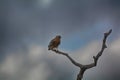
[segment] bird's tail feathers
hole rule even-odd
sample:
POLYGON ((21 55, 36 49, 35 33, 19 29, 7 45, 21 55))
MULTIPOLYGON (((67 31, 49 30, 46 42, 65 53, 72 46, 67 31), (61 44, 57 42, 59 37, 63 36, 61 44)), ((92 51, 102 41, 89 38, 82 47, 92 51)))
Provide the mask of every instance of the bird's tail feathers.
POLYGON ((48 50, 51 50, 49 47, 48 50))

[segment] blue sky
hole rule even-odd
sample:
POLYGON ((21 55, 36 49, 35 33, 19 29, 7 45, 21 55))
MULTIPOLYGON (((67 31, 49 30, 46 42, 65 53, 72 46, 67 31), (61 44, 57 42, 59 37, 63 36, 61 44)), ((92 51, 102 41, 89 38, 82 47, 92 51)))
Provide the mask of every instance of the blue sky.
POLYGON ((74 80, 78 72, 78 68, 71 64, 71 62, 65 57, 60 55, 54 54, 54 52, 46 50, 50 40, 54 38, 57 34, 62 36, 61 43, 58 49, 67 52, 77 61, 84 64, 91 63, 92 61, 92 56, 97 54, 101 47, 101 44, 104 32, 109 31, 107 30, 112 29, 113 31, 109 38, 107 42, 108 48, 104 53, 99 62, 97 67, 92 69, 85 73, 84 79, 94 80, 101 80, 99 79, 106 80, 114 80, 114 79, 118 80, 120 79, 118 70, 120 66, 119 62, 120 52, 119 48, 120 48, 119 44, 120 38, 120 1, 118 0, 62 0, 6 0, 1 0, 0 3, 0 80, 50 80, 48 79, 55 80, 74 80), (113 70, 114 66, 116 68, 113 70))

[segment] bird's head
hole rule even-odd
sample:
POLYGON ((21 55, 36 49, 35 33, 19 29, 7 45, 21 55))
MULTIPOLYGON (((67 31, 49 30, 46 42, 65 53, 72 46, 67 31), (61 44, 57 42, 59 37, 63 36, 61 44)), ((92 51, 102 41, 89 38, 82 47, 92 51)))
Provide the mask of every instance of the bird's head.
POLYGON ((62 36, 58 35, 55 37, 60 39, 61 37, 62 36))

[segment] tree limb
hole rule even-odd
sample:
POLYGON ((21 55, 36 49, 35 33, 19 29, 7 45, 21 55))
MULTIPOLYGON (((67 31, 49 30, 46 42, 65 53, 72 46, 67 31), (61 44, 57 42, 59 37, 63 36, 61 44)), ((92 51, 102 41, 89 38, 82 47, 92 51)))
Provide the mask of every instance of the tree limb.
POLYGON ((68 53, 65 53, 58 50, 51 50, 54 51, 56 53, 64 55, 71 61, 74 65, 80 67, 81 69, 83 65, 79 63, 78 63, 69 56, 68 53))
POLYGON ((104 33, 104 36, 102 44, 102 48, 101 49, 96 56, 93 56, 94 62, 90 64, 86 65, 81 65, 83 64, 78 63, 74 60, 66 53, 62 52, 58 50, 51 50, 54 51, 56 53, 61 54, 65 56, 76 66, 80 68, 80 71, 78 75, 77 76, 77 80, 81 80, 83 77, 83 75, 86 70, 91 68, 97 66, 97 62, 100 57, 105 49, 106 47, 107 49, 106 40, 108 36, 109 36, 112 31, 112 30, 111 28, 108 32, 104 33))
POLYGON ((111 28, 108 32, 104 33, 104 36, 102 44, 102 48, 101 49, 96 56, 93 56, 94 61, 95 62, 88 65, 84 65, 88 68, 86 69, 94 67, 97 65, 97 62, 99 58, 102 54, 105 49, 106 48, 107 48, 106 42, 107 38, 110 34, 112 31, 112 30, 111 28))

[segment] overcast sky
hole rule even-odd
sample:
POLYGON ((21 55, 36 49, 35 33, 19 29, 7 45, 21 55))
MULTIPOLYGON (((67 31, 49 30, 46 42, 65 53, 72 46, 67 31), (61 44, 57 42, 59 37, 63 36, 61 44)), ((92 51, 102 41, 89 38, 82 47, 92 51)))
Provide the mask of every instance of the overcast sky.
POLYGON ((120 62, 119 64, 120 56, 120 28, 120 0, 0 0, 0 80, 75 80, 78 73, 79 69, 70 62, 66 57, 59 55, 47 50, 48 42, 57 35, 61 35, 62 37, 61 45, 59 47, 60 50, 67 52, 77 61, 83 64, 85 64, 93 62, 92 56, 96 55, 99 50, 100 50, 101 46, 101 42, 103 37, 103 33, 110 29, 114 29, 112 33, 108 38, 108 42, 107 40, 108 47, 105 51, 98 63, 97 67, 91 69, 85 72, 83 80, 94 80, 92 79, 99 80, 120 80, 119 73, 120 75, 120 62))

